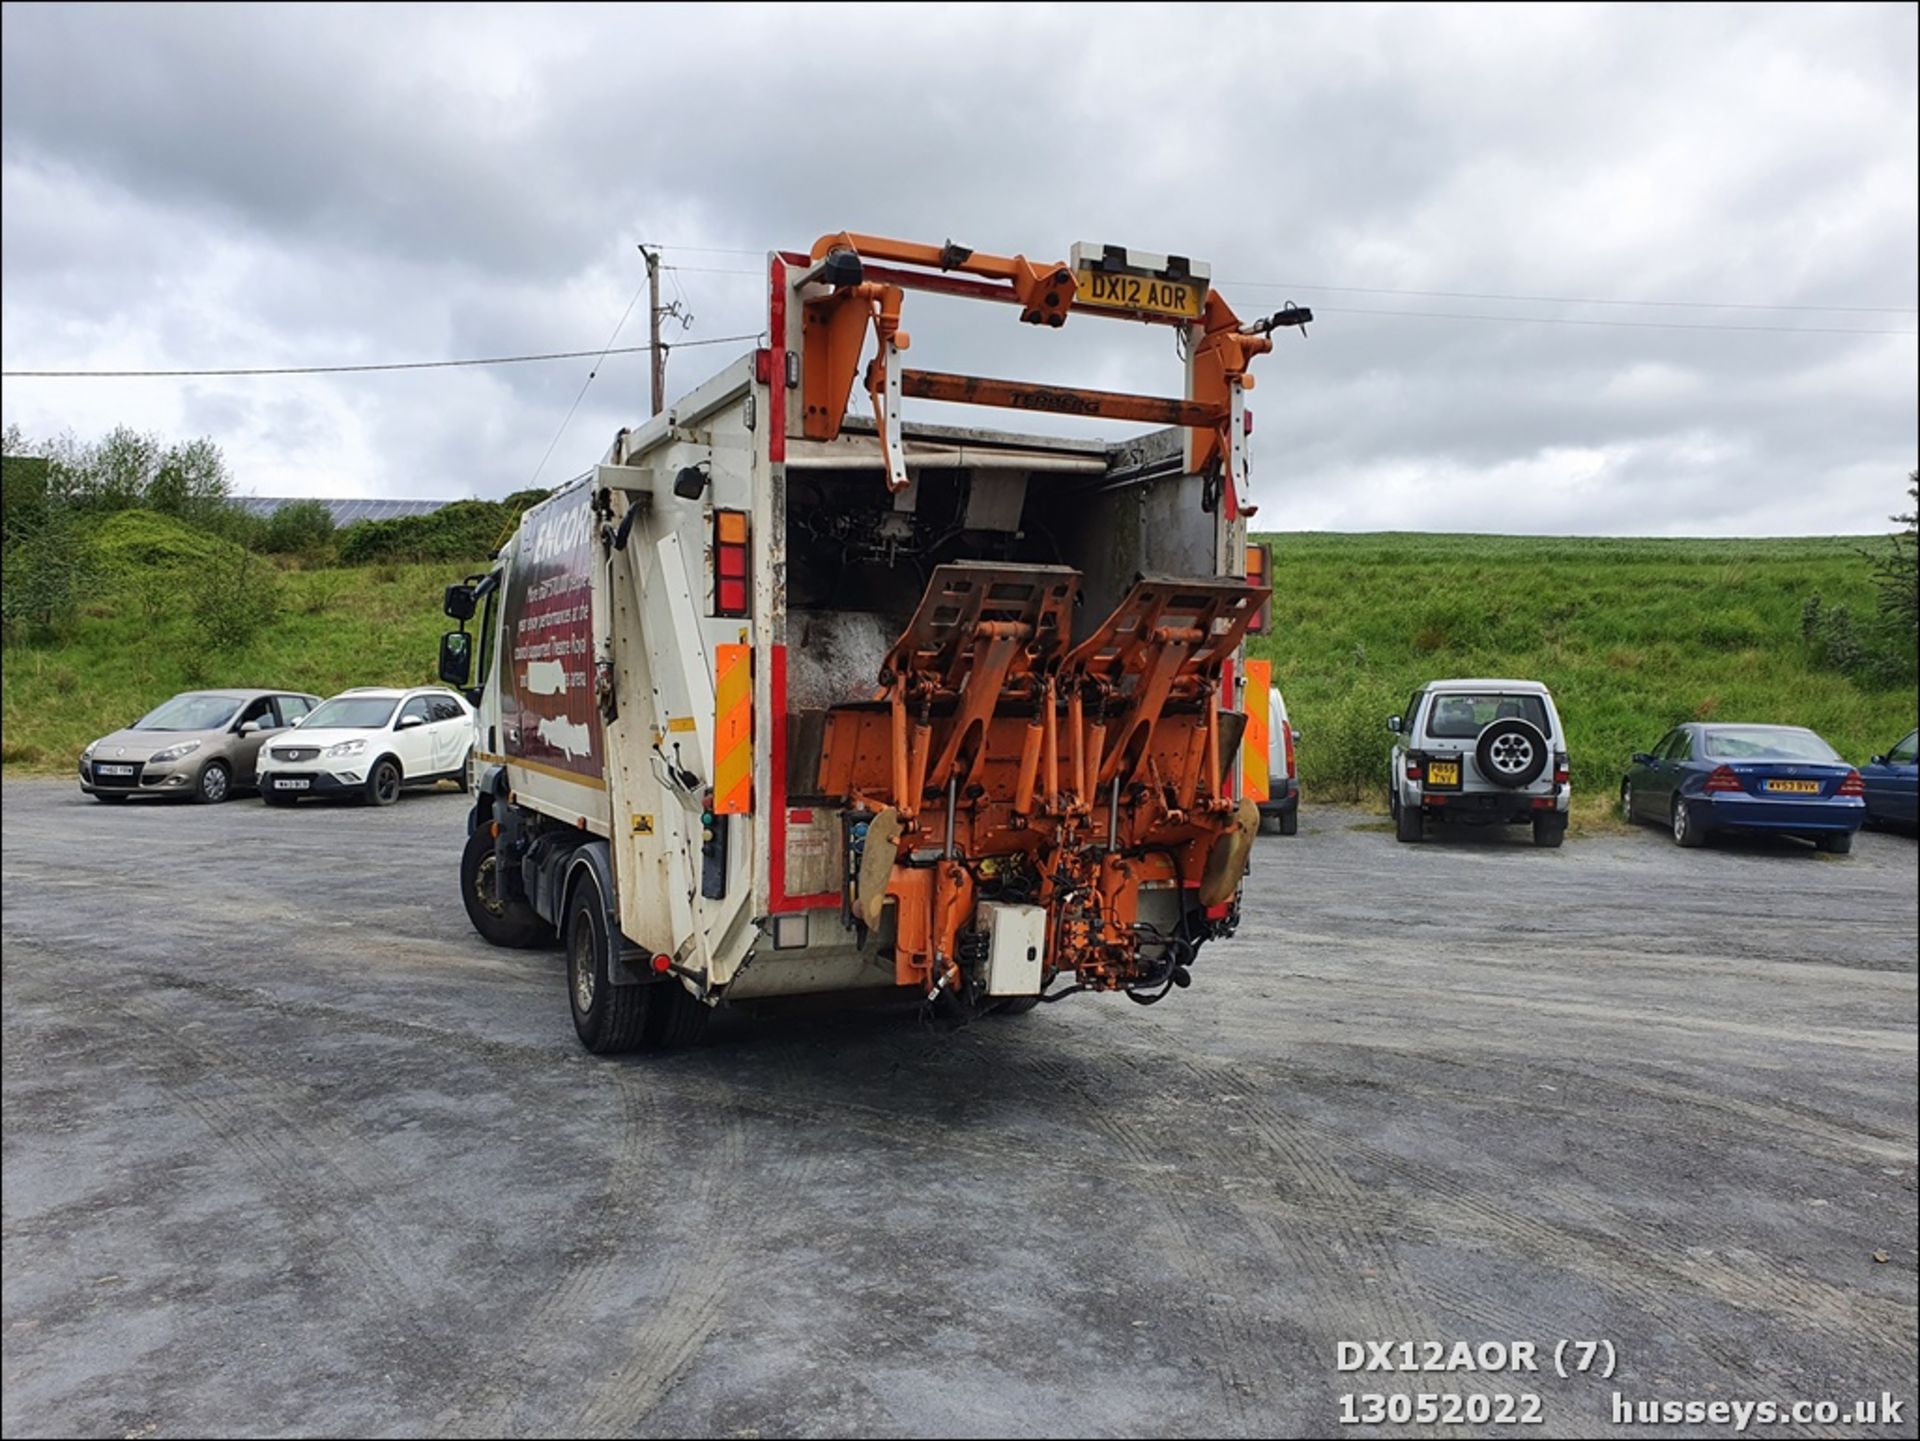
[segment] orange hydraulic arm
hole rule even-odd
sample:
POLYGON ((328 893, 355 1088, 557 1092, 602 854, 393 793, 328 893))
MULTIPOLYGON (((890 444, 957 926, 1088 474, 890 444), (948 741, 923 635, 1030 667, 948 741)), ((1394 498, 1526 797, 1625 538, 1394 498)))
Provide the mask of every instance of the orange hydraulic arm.
MULTIPOLYGON (((816 240, 800 284, 826 284, 831 290, 803 301, 801 429, 808 438, 830 440, 839 435, 871 324, 878 343, 865 378, 887 460, 889 488, 898 491, 909 483, 899 431, 899 396, 1185 426, 1194 433, 1188 457, 1191 474, 1231 468, 1236 398, 1253 385, 1248 363, 1271 348, 1270 329, 1311 319, 1310 311, 1290 308, 1269 320, 1245 326, 1218 292, 1208 287, 1197 319, 1188 314, 1135 311, 1080 301, 1077 275, 1068 265, 986 254, 949 242, 940 247, 841 231, 816 240), (1075 309, 1186 327, 1194 350, 1189 394, 1175 399, 903 369, 896 359, 911 343, 899 320, 905 288, 1016 304, 1023 322, 1058 328, 1075 309)), ((1229 515, 1237 509, 1234 477, 1227 475, 1229 515)))

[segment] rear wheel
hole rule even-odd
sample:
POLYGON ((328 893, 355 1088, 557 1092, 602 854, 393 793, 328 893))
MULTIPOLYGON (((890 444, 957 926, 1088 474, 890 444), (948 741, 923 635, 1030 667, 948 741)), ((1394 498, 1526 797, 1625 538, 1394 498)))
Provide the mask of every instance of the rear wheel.
POLYGON ((1409 843, 1422 841, 1424 834, 1423 814, 1419 807, 1405 805, 1396 795, 1393 809, 1396 826, 1396 839, 1400 842, 1409 843))
POLYGON ((1299 822, 1297 808, 1293 808, 1281 813, 1279 821, 1279 833, 1283 836, 1292 836, 1297 834, 1299 822))
POLYGON ((565 933, 569 1000, 576 1031, 582 1044, 594 1054, 615 1054, 636 1050, 643 1041, 650 1000, 657 987, 650 985, 614 985, 609 976, 610 943, 604 902, 591 871, 583 871, 574 887, 566 909, 565 933))
POLYGON ((1677 845, 1687 848, 1695 848, 1705 844, 1707 837, 1707 828, 1698 820, 1690 803, 1683 798, 1675 797, 1671 815, 1672 836, 1677 845))
POLYGON ((1848 854, 1853 850, 1854 832, 1824 834, 1816 838, 1816 844, 1819 850, 1831 854, 1848 854))
POLYGON ((645 988, 654 992, 648 1000, 643 1032, 646 1045, 653 1049, 673 1049, 692 1045, 702 1037, 713 1010, 689 993, 678 980, 669 978, 645 988))
POLYGON ((1624 820, 1630 824, 1636 821, 1631 780, 1627 779, 1622 782, 1620 797, 1621 811, 1624 820))
POLYGON ((990 1007, 990 1013, 1006 1016, 1018 1016, 1027 1014, 1037 1007, 1041 999, 1038 995, 1012 997, 1004 1000, 990 1007))
POLYGON ((402 775, 398 763, 389 757, 383 757, 375 763, 365 785, 365 797, 369 804, 382 807, 392 805, 398 800, 401 790, 402 775))
POLYGON ((466 844, 460 863, 460 884, 466 911, 476 931, 492 945, 510 948, 532 948, 551 941, 552 931, 524 899, 495 900, 493 887, 497 854, 489 824, 477 825, 466 844))
POLYGON ((1535 815, 1532 821, 1533 843, 1536 847, 1559 848, 1564 840, 1567 827, 1567 818, 1557 812, 1543 812, 1535 815))

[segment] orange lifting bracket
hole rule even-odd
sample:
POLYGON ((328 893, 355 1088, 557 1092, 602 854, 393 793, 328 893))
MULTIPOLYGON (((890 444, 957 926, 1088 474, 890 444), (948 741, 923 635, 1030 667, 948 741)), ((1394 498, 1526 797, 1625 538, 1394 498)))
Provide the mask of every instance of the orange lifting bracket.
MULTIPOLYGON (((1271 349, 1270 330, 1311 320, 1311 312, 1291 307, 1268 320, 1245 326, 1224 299, 1182 261, 1175 263, 1183 301, 1205 284, 1197 315, 1171 309, 1128 309, 1123 301, 1081 299, 1075 266, 979 253, 949 241, 941 247, 840 231, 817 239, 795 285, 827 285, 831 290, 802 302, 801 432, 812 439, 831 440, 840 433, 870 324, 879 344, 865 377, 887 462, 888 488, 897 491, 909 484, 900 432, 901 396, 1182 426, 1194 431, 1188 459, 1190 473, 1226 470, 1230 512, 1238 508, 1231 472, 1239 395, 1254 384, 1247 370, 1252 357, 1271 349), (899 324, 904 289, 1016 304, 1023 322, 1058 328, 1074 310, 1185 328, 1193 350, 1188 395, 1178 399, 908 370, 897 362, 911 342, 899 324)), ((1100 259, 1082 260, 1076 248, 1074 265, 1101 267, 1100 259)), ((1092 271, 1097 292, 1112 272, 1092 271)))

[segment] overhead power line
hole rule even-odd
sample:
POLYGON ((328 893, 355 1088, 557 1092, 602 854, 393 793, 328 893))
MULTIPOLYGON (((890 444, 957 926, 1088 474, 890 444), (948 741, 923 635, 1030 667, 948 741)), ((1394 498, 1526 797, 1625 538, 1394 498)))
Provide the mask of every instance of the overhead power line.
POLYGON ((1643 320, 1618 320, 1556 316, 1503 315, 1468 313, 1315 305, 1315 313, 1331 313, 1528 324, 1556 324, 1616 328, 1654 328, 1662 330, 1760 332, 1787 334, 1829 334, 1871 336, 1913 336, 1920 333, 1915 330, 1844 327, 1670 322, 1643 320))
POLYGON ((1920 314, 1920 308, 1912 307, 1734 302, 1716 302, 1578 297, 1321 285, 1243 280, 1222 280, 1222 284, 1250 288, 1263 288, 1295 291, 1409 296, 1413 297, 1635 307, 1773 311, 1920 314))
MULTIPOLYGON (((0 373, 5 378, 171 378, 236 377, 384 372, 533 363, 582 358, 601 359, 609 355, 646 353, 648 345, 506 356, 370 364, 184 369, 118 370, 6 370, 0 373)), ((757 333, 677 341, 672 348, 745 342, 759 339, 757 333)))

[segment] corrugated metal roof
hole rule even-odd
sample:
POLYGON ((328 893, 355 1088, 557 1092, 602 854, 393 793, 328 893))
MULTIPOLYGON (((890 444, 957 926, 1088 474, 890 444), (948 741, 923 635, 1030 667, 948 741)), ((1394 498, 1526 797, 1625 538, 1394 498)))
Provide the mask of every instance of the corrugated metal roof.
POLYGON ((236 503, 255 515, 270 516, 281 508, 304 500, 317 499, 328 508, 337 527, 360 521, 390 519, 399 517, 430 514, 452 502, 445 499, 390 499, 359 497, 340 498, 241 496, 235 498, 236 503))

